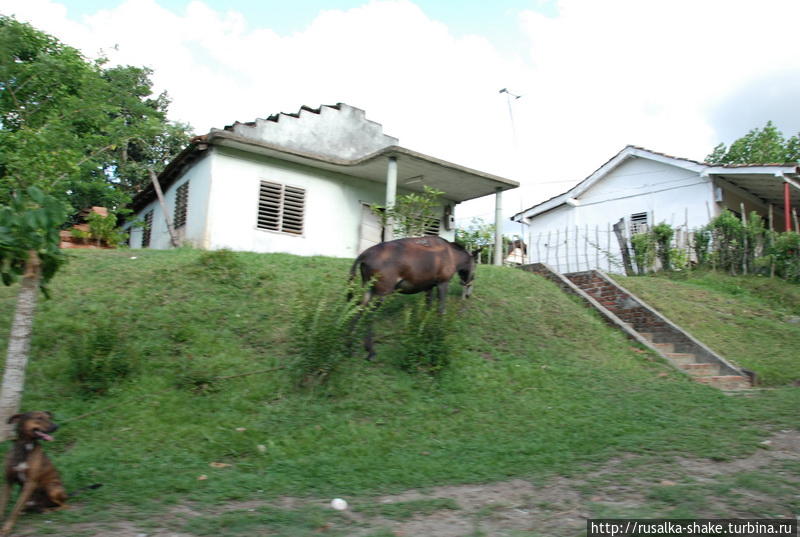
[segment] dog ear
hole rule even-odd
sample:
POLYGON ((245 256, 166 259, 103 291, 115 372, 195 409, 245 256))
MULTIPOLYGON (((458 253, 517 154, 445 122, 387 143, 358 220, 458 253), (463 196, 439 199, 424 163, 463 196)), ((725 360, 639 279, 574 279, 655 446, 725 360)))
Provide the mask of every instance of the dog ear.
POLYGON ((16 415, 12 415, 8 420, 7 423, 12 424, 17 422, 22 416, 22 414, 14 414, 16 415))
POLYGON ((54 416, 53 413, 49 411, 45 411, 45 412, 51 420, 52 418, 53 420, 54 416))

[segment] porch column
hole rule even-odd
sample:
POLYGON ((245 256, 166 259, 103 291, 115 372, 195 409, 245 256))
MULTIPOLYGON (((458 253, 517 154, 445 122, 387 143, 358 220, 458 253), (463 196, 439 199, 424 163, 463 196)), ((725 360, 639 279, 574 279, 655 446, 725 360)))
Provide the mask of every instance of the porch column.
POLYGON ((502 266, 503 262, 502 222, 502 188, 496 188, 495 211, 495 244, 494 265, 498 266, 502 266))
MULTIPOLYGON (((397 178, 398 170, 396 157, 389 157, 388 161, 385 200, 385 206, 387 210, 393 208, 396 200, 397 178)), ((384 240, 388 241, 393 239, 393 222, 391 218, 387 218, 384 233, 384 240)))
POLYGON ((790 185, 788 181, 784 180, 784 201, 785 223, 785 231, 792 231, 791 210, 790 185))

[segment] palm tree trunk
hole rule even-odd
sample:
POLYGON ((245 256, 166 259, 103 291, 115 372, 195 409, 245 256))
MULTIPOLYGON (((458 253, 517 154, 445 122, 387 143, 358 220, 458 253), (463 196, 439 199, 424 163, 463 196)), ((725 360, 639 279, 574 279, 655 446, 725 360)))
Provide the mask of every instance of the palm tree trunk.
POLYGON ((39 291, 39 287, 41 276, 41 263, 36 250, 30 250, 18 297, 10 334, 4 374, 0 391, 0 442, 10 438, 11 428, 7 422, 9 417, 18 412, 24 387, 26 366, 28 359, 34 314, 39 291))

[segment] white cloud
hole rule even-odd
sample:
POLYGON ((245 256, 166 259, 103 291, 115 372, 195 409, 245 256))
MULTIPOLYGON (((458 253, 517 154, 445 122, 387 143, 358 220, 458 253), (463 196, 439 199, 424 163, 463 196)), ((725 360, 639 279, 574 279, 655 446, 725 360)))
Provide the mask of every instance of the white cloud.
MULTIPOLYGON (((151 66, 157 88, 171 93, 173 118, 191 123, 200 131, 277 112, 342 101, 366 110, 368 118, 383 124, 387 133, 400 138, 402 145, 454 162, 521 180, 526 188, 505 197, 506 214, 518 211, 521 197, 527 206, 563 191, 573 182, 580 180, 629 143, 700 160, 720 141, 714 117, 720 103, 755 79, 769 79, 771 73, 799 71, 800 65, 792 32, 779 29, 779 22, 799 19, 800 3, 795 0, 763 0, 757 3, 734 0, 559 0, 557 17, 547 17, 532 11, 522 13, 518 21, 528 40, 519 44, 520 57, 505 57, 486 39, 477 35, 457 37, 443 24, 431 19, 411 0, 373 0, 355 9, 322 11, 305 30, 289 35, 278 35, 273 29, 253 27, 241 13, 216 9, 201 1, 194 1, 180 14, 161 8, 156 0, 132 0, 75 21, 64 7, 50 0, 6 0, 4 9, 94 56, 103 48, 116 62, 151 66), (518 168, 514 163, 506 99, 497 91, 504 86, 524 96, 512 104, 519 145, 518 168)), ((492 219, 492 200, 465 204, 460 215, 477 214, 492 219)))

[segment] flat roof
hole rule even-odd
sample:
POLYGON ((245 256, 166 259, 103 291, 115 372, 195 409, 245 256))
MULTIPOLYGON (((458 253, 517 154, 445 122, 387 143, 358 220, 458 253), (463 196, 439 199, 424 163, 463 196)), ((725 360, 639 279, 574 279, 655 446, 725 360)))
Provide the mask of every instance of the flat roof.
MULTIPOLYGON (((518 182, 439 159, 396 145, 388 146, 363 157, 351 160, 334 158, 294 150, 235 134, 229 131, 214 129, 206 135, 195 137, 190 145, 168 164, 159 176, 159 182, 165 190, 178 178, 186 167, 202 156, 210 145, 232 148, 299 164, 361 178, 385 184, 387 179, 387 162, 390 157, 396 158, 398 163, 397 189, 421 191, 425 185, 445 192, 444 197, 452 201, 461 202, 495 193, 499 190, 510 190, 519 186, 518 182)), ((130 206, 137 211, 155 199, 155 192, 151 184, 136 196, 130 206)))

